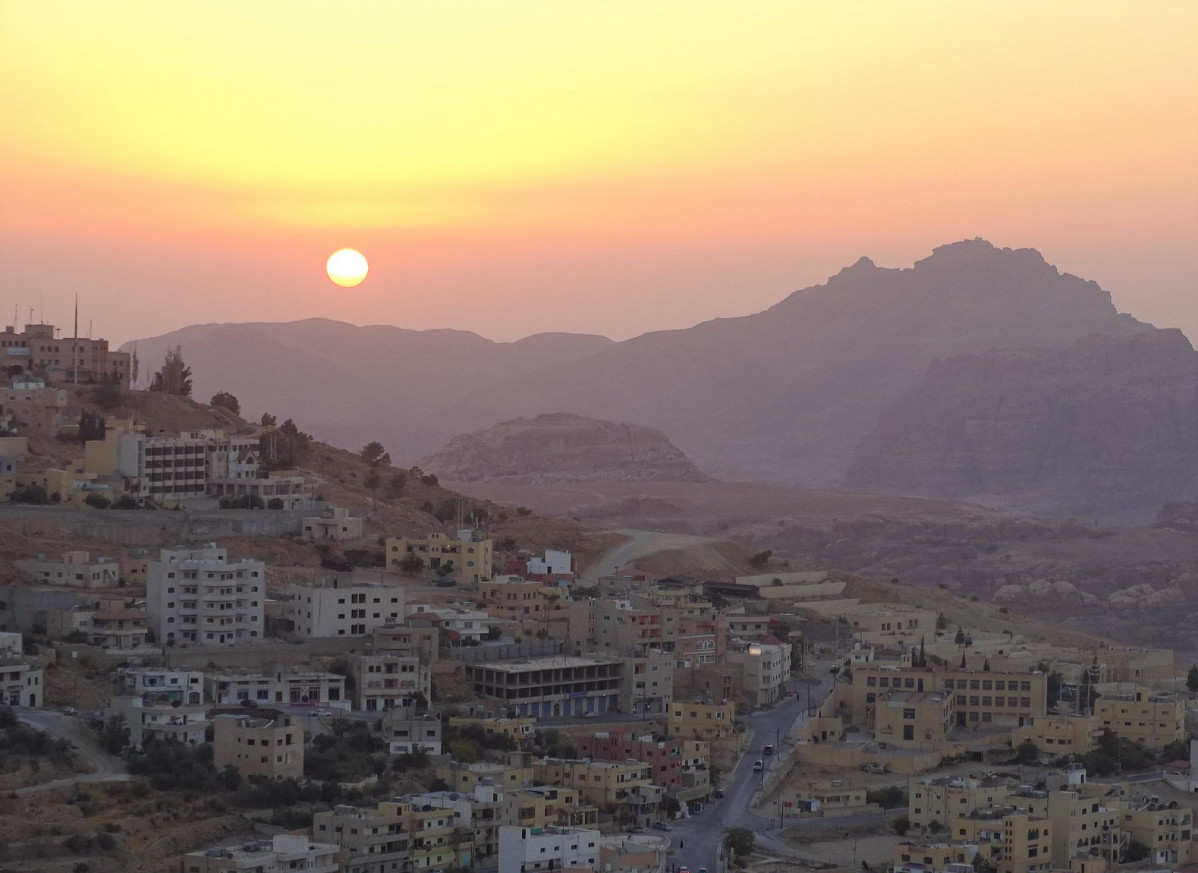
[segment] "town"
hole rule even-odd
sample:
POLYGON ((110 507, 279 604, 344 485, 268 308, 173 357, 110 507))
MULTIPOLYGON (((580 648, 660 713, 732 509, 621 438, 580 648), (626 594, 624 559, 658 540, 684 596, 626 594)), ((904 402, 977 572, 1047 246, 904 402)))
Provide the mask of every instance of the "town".
POLYGON ((746 552, 742 571, 717 578, 643 570, 627 559, 626 536, 538 519, 530 510, 485 504, 441 489, 434 473, 393 467, 381 442, 352 453, 333 449, 269 413, 248 424, 231 393, 195 404, 181 350, 172 350, 144 391, 135 391, 140 363, 101 340, 61 338, 51 324, 0 333, 9 384, 0 390, 0 467, 4 548, 0 607, 0 870, 375 873, 718 873, 793 869, 954 873, 1184 869, 1198 861, 1192 812, 1198 804, 1198 672, 1165 649, 1129 648, 1009 614, 1005 608, 789 562, 766 551, 746 552))

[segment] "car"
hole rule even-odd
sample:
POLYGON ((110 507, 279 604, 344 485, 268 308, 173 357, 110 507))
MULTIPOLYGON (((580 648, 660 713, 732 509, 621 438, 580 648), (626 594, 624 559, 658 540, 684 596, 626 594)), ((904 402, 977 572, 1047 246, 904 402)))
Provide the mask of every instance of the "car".
POLYGON ((77 714, 77 710, 72 706, 64 707, 62 711, 64 715, 73 716, 77 714))
POLYGON ((668 832, 673 830, 672 826, 666 823, 662 822, 656 822, 651 826, 656 830, 668 832))
POLYGON ((770 744, 766 744, 763 748, 763 754, 767 756, 774 754, 774 745, 770 744))
POLYGON ((588 711, 584 713, 583 717, 587 719, 593 718, 597 718, 598 713, 594 711, 588 711))
POLYGON ((650 833, 650 829, 644 826, 640 826, 632 828, 631 832, 641 834, 646 834, 650 833))
POLYGON ((330 710, 325 708, 320 708, 313 710, 313 715, 317 717, 332 717, 334 713, 330 710))
POLYGON ((876 775, 887 773, 887 767, 885 764, 877 762, 868 762, 861 765, 861 768, 864 772, 876 775))
POLYGON ((708 873, 708 872, 707 868, 703 867, 704 868, 699 868, 698 873, 708 873))
POLYGON ((685 866, 680 866, 677 871, 677 873, 690 873, 689 868, 685 866))
POLYGON ((753 769, 756 773, 764 770, 764 760, 756 760, 753 766, 753 769))
POLYGON ((714 797, 717 799, 722 799, 724 796, 724 791, 721 789, 716 789, 714 792, 714 797))
POLYGON ((456 580, 449 578, 441 578, 434 580, 434 585, 438 587, 455 587, 457 584, 456 580))
POLYGON ((247 698, 243 698, 238 701, 238 705, 243 708, 257 708, 258 704, 255 700, 247 698))

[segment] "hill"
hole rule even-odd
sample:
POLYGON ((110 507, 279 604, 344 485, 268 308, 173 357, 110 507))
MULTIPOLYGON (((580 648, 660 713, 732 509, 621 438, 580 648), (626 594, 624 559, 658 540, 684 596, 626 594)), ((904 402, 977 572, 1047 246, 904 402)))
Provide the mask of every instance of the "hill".
POLYGON ((639 425, 610 422, 564 413, 507 421, 486 430, 455 437, 438 452, 420 461, 420 467, 460 482, 514 479, 535 482, 559 482, 616 479, 626 481, 684 481, 699 482, 708 480, 665 435, 655 429, 639 425))
MULTIPOLYGON (((932 363, 962 355, 1068 348, 1083 337, 1156 337, 1160 331, 1115 310, 1109 295, 1094 283, 1058 271, 1032 249, 1000 249, 980 239, 942 246, 909 269, 883 269, 864 258, 818 286, 798 291, 764 312, 740 318, 714 320, 685 330, 653 332, 617 344, 599 337, 554 335, 498 344, 460 331, 413 331, 378 326, 359 328, 332 322, 196 326, 137 344, 143 361, 158 361, 169 345, 180 344, 195 373, 197 396, 230 389, 254 412, 268 411, 307 422, 318 437, 349 448, 380 439, 404 465, 437 451, 449 438, 513 419, 556 411, 659 428, 701 469, 724 480, 779 481, 818 487, 842 487, 851 470, 852 487, 864 490, 900 488, 909 493, 994 494, 985 477, 980 490, 965 482, 945 483, 927 475, 955 445, 928 452, 894 475, 879 473, 882 463, 856 447, 880 426, 881 419, 926 378, 932 363)), ((1154 471, 1145 486, 1122 501, 1119 488, 1152 448, 1130 433, 1126 454, 1128 468, 1111 480, 1112 466, 1084 455, 1048 457, 1038 477, 1049 484, 1024 504, 1019 493, 1002 492, 1004 505, 1064 512, 1143 513, 1181 495, 1154 471)), ((1101 407, 1111 373, 1076 369, 1074 380, 1101 407)), ((1013 431, 994 431, 995 451, 1035 438, 1034 422, 1010 421, 1013 431)), ((1168 397, 1146 398, 1147 408, 1168 406, 1168 397)), ((1186 469, 1173 469, 1173 480, 1183 480, 1186 469)), ((952 411, 924 409, 934 416, 952 411)))

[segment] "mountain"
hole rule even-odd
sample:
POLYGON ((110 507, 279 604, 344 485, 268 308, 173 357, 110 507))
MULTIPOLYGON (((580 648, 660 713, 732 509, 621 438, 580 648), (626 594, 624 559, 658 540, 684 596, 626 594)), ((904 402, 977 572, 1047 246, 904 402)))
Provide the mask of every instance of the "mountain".
POLYGON ((661 431, 640 425, 618 423, 561 413, 506 421, 486 430, 456 437, 435 454, 420 461, 420 467, 445 479, 460 483, 512 479, 534 482, 571 482, 600 480, 700 482, 709 481, 661 431))
MULTIPOLYGON (((998 248, 980 239, 944 245, 909 269, 880 268, 865 257, 818 286, 797 291, 763 313, 711 321, 683 330, 653 332, 619 343, 593 336, 547 335, 501 344, 461 331, 413 331, 381 326, 359 328, 328 321, 193 327, 138 344, 144 372, 162 358, 168 345, 181 344, 200 398, 222 389, 237 394, 245 410, 293 417, 317 436, 354 449, 377 438, 405 465, 436 451, 450 438, 514 418, 561 412, 608 420, 637 422, 663 431, 699 468, 724 480, 777 481, 824 487, 843 486, 851 468, 853 488, 902 487, 915 494, 949 487, 935 479, 926 487, 919 478, 934 464, 923 456, 908 473, 887 473, 858 449, 905 393, 922 383, 934 362, 962 355, 1068 348, 1083 337, 1154 337, 1160 331, 1115 310, 1109 295, 1096 284, 1056 270, 1035 250, 998 248)), ((1057 503, 1062 512, 1080 510, 1089 504, 1073 492, 1057 503)), ((954 485, 949 489, 984 497, 994 477, 983 477, 981 490, 954 485)), ((1104 388, 1097 370, 1090 389, 1097 398, 1104 388)), ((1094 477, 1108 476, 1111 468, 1094 465, 1094 477)))

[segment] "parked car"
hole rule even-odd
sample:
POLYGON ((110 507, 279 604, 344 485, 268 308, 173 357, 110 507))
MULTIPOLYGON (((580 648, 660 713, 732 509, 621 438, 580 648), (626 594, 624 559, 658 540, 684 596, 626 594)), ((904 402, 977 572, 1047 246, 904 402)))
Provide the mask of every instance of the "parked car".
POLYGON ((644 826, 640 826, 632 828, 632 832, 640 834, 646 834, 650 833, 650 829, 644 826))
POLYGON ((724 793, 722 789, 715 789, 714 794, 715 799, 721 799, 724 797, 724 793))
POLYGON ((673 830, 672 826, 666 823, 662 822, 656 822, 651 826, 656 830, 668 832, 673 830))
POLYGON ((767 756, 774 754, 774 744, 766 744, 763 748, 763 754, 767 756))
POLYGON ((877 775, 883 774, 887 772, 887 768, 885 764, 874 762, 867 762, 860 767, 864 772, 877 775))
POLYGON ((597 717, 598 713, 594 711, 588 711, 584 713, 583 717, 587 719, 593 718, 597 717))
POLYGON ((77 710, 72 706, 68 706, 62 709, 63 715, 73 716, 77 714, 77 710))
POLYGON ((333 712, 326 708, 318 708, 313 711, 313 715, 317 717, 333 717, 333 712))
POLYGON ((753 769, 756 773, 764 770, 764 760, 756 760, 753 766, 753 769))
POLYGON ((434 585, 438 587, 455 587, 457 584, 456 580, 449 578, 439 578, 434 581, 434 585))

